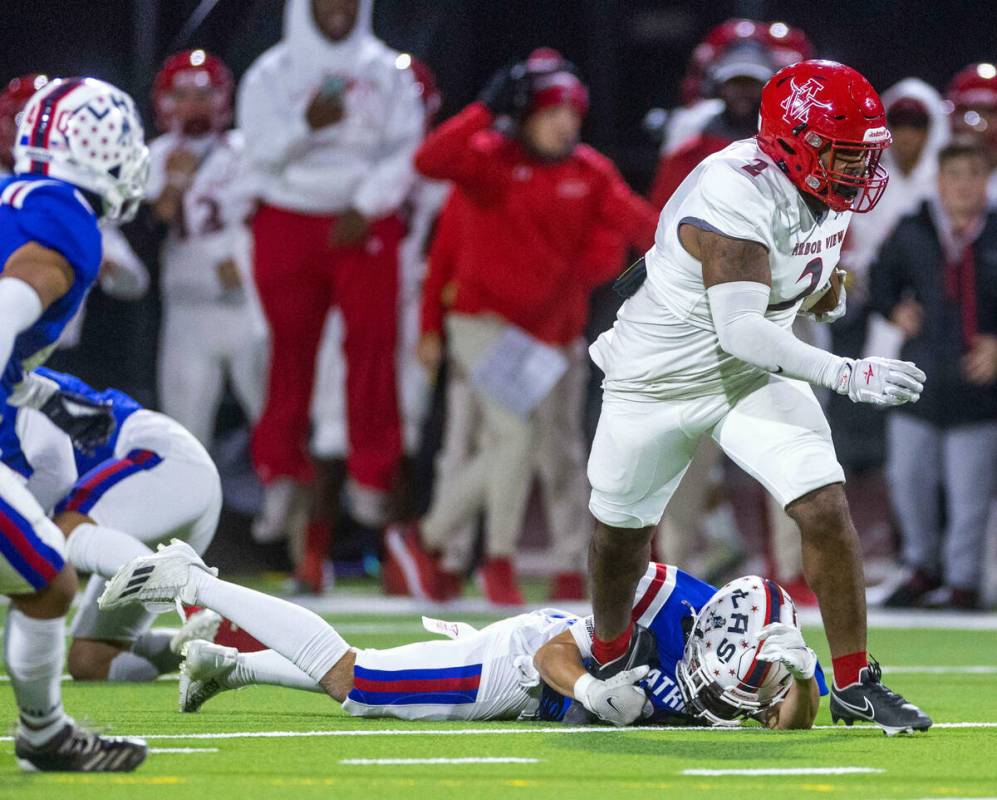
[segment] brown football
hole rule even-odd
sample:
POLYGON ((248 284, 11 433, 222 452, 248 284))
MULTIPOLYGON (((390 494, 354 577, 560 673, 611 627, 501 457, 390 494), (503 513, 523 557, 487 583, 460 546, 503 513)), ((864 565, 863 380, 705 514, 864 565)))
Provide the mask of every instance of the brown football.
POLYGON ((808 311, 816 315, 824 314, 834 310, 838 303, 845 270, 836 269, 831 272, 829 283, 826 288, 821 292, 819 297, 811 305, 804 303, 808 311))

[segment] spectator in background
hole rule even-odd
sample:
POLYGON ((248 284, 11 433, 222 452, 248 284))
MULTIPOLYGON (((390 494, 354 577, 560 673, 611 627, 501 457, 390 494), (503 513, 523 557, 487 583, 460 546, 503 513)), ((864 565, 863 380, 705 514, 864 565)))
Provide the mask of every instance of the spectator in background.
POLYGON ((780 21, 766 22, 744 18, 731 18, 711 28, 695 48, 689 60, 686 73, 681 84, 682 105, 672 110, 667 117, 661 151, 662 158, 669 156, 694 137, 723 110, 724 101, 714 96, 717 86, 709 73, 729 49, 748 43, 762 46, 773 62, 776 69, 815 57, 815 50, 804 31, 780 21))
MULTIPOLYGON (((319 341, 329 308, 337 304, 344 319, 347 380, 348 473, 354 492, 383 496, 394 483, 402 448, 396 381, 398 250, 405 228, 398 212, 414 181, 412 157, 424 133, 424 114, 409 64, 371 33, 372 0, 288 0, 285 10, 284 39, 254 62, 240 86, 237 107, 238 124, 247 137, 247 156, 260 206, 253 220, 255 280, 272 339, 270 382, 263 413, 252 438, 255 469, 268 489, 258 536, 266 538, 280 532, 293 498, 305 492, 314 477, 308 453, 309 411, 319 341)), ((320 586, 321 575, 298 575, 307 585, 320 586)), ((328 541, 328 532, 310 531, 308 541, 328 541)), ((327 522, 312 519, 310 526, 327 527, 327 522)))
MULTIPOLYGON (((412 463, 421 443, 422 429, 431 399, 431 391, 426 372, 416 356, 422 286, 426 271, 426 252, 441 207, 449 191, 447 183, 417 178, 403 206, 406 234, 399 247, 400 280, 398 302, 399 324, 396 368, 402 428, 403 455, 400 476, 385 508, 385 498, 369 492, 349 492, 343 497, 348 448, 347 419, 346 363, 343 352, 344 340, 343 316, 336 307, 326 321, 319 351, 316 380, 311 406, 313 427, 310 447, 316 471, 316 513, 325 515, 329 522, 328 527, 311 526, 310 535, 330 533, 340 513, 341 499, 354 523, 379 531, 385 520, 411 519, 414 515, 415 496, 412 463)), ((431 127, 442 104, 442 97, 429 66, 405 53, 400 63, 408 59, 425 112, 427 130, 431 127)), ((308 539, 303 559, 313 562, 301 572, 313 576, 321 574, 316 561, 328 560, 330 541, 308 539)), ((389 582, 385 572, 385 589, 390 590, 389 582)))
POLYGON ((733 142, 754 136, 758 128, 758 117, 762 87, 776 70, 776 61, 760 42, 745 40, 730 45, 706 71, 709 83, 720 102, 718 109, 706 123, 701 131, 690 138, 676 150, 661 159, 649 197, 653 206, 660 210, 689 173, 706 157, 726 147, 733 142))
POLYGON ((163 308, 158 365, 159 398, 163 411, 182 424, 205 446, 210 448, 225 383, 227 379, 250 425, 256 422, 262 409, 267 353, 266 330, 250 280, 251 243, 245 221, 251 210, 237 183, 244 163, 244 139, 240 131, 227 130, 231 124, 233 79, 226 65, 217 57, 202 50, 188 50, 169 56, 156 76, 152 90, 156 124, 162 135, 150 142, 150 172, 146 196, 155 217, 170 227, 161 249, 161 291, 163 308))
MULTIPOLYGON (((482 504, 486 510, 486 560, 480 572, 486 598, 497 605, 523 603, 511 563, 535 466, 535 453, 545 406, 559 404, 568 410, 560 436, 563 456, 584 482, 584 448, 574 444, 581 431, 581 406, 571 389, 574 369, 588 366, 572 354, 586 322, 590 293, 618 272, 625 243, 633 240, 649 247, 656 221, 653 210, 631 192, 609 161, 577 140, 588 105, 587 89, 555 50, 535 51, 526 63, 499 71, 477 102, 432 132, 415 157, 417 169, 428 177, 452 181, 465 198, 455 266, 456 296, 446 320, 447 343, 454 363, 470 380, 483 417, 479 451, 449 485, 437 486, 433 505, 416 530, 403 537, 415 564, 422 566, 422 590, 439 598, 440 575, 435 558, 453 532, 463 526, 482 504), (502 115, 513 121, 509 136, 492 127, 502 115), (535 385, 559 370, 561 378, 541 392, 535 385), (549 364, 530 377, 520 370, 531 362, 549 364), (423 558, 422 545, 434 556, 423 558)), ((559 570, 581 573, 582 563, 557 564, 559 570)), ((577 531, 554 532, 554 536, 579 535, 577 531)))
POLYGON ((929 377, 919 403, 891 411, 888 423, 888 466, 892 498, 902 529, 905 561, 913 573, 885 602, 890 606, 928 605, 953 608, 978 608, 988 509, 997 484, 997 213, 987 211, 987 185, 990 169, 986 152, 976 144, 954 143, 940 151, 937 194, 899 224, 871 268, 870 306, 901 328, 906 336, 901 357, 922 364, 929 377), (941 532, 940 489, 945 491, 945 536, 941 532))
POLYGON ((953 135, 963 138, 967 137, 974 138, 987 155, 991 176, 988 186, 988 196, 991 206, 997 204, 997 66, 988 62, 969 64, 953 77, 946 91, 946 99, 949 104, 951 113, 951 128, 953 135))

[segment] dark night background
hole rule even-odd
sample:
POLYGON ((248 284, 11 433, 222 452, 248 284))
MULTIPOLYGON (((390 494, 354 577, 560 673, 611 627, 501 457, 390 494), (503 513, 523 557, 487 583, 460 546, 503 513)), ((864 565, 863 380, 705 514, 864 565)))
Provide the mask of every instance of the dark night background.
MULTIPOLYGON (((578 64, 591 89, 592 103, 584 138, 612 157, 637 190, 645 190, 656 162, 657 147, 640 127, 646 111, 655 106, 672 107, 678 101, 678 85, 693 47, 712 26, 732 16, 784 21, 805 29, 821 56, 846 62, 864 72, 880 90, 913 73, 942 89, 957 70, 970 62, 997 59, 997 30, 986 16, 994 3, 912 0, 836 0, 832 2, 778 2, 774 0, 730 0, 719 2, 636 0, 375 0, 374 30, 393 47, 414 53, 432 66, 445 97, 443 115, 449 115, 474 98, 492 71, 542 45, 555 46, 578 64)), ((148 113, 151 78, 165 56, 180 48, 202 46, 223 56, 238 78, 258 55, 280 37, 283 0, 65 0, 43 4, 34 0, 4 0, 0 39, 0 81, 32 70, 52 75, 87 74, 111 80, 131 92, 148 113), (204 9, 211 9, 199 24, 193 22, 204 9)), ((94 292, 82 348, 58 354, 56 364, 101 384, 131 389, 144 402, 154 404, 154 356, 159 307, 154 292, 140 303, 119 304, 94 292)), ((146 262, 155 269, 156 237, 134 225, 127 233, 146 262)), ((597 305, 594 325, 608 324, 614 310, 597 305)))
MULTIPOLYGON (((997 28, 991 19, 997 3, 917 0, 837 0, 833 2, 745 0, 667 2, 648 0, 375 0, 374 29, 391 46, 414 53, 434 70, 445 98, 443 116, 448 116, 473 99, 493 71, 541 45, 555 46, 579 66, 593 96, 584 138, 613 158, 637 191, 646 190, 657 160, 657 146, 641 128, 647 110, 678 103, 679 83, 693 47, 711 27, 733 16, 782 21, 805 29, 820 56, 845 62, 863 72, 880 91, 905 77, 918 76, 943 91, 952 74, 971 62, 997 60, 997 28)), ((26 71, 60 75, 85 74, 107 79, 130 91, 148 115, 151 80, 163 58, 178 49, 202 46, 224 57, 238 79, 258 55, 281 37, 283 0, 0 0, 0 84, 26 71), (191 23, 205 8, 211 11, 200 24, 191 23)), ((162 232, 141 217, 125 231, 153 274, 153 290, 141 302, 125 303, 110 300, 98 291, 90 297, 82 346, 55 354, 50 365, 80 375, 98 387, 116 385, 155 408, 155 359, 159 309, 156 287, 156 254, 162 232)), ((247 471, 244 424, 234 403, 227 403, 220 412, 219 431, 233 442, 212 452, 226 473, 247 471)), ((594 297, 591 331, 609 327, 618 302, 607 289, 594 297)), ((428 426, 420 472, 428 474, 440 427, 439 398, 428 426)), ((230 541, 245 543, 245 518, 231 524, 230 541)), ((588 426, 593 427, 596 404, 590 403, 588 426)))

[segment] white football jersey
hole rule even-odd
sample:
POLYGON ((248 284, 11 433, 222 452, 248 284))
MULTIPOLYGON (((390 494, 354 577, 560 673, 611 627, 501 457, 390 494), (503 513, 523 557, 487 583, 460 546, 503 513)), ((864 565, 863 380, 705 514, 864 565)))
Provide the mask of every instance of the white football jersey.
POLYGON ((155 202, 168 183, 166 164, 171 153, 181 146, 203 157, 191 184, 184 194, 181 210, 163 245, 161 287, 166 301, 202 303, 234 299, 226 296, 216 272, 217 264, 229 258, 235 259, 244 276, 248 276, 250 237, 245 221, 252 208, 244 180, 244 139, 240 131, 232 130, 221 133, 193 139, 167 133, 150 143, 150 171, 146 195, 149 202, 155 202))
POLYGON ((758 242, 768 249, 771 272, 771 293, 766 318, 789 331, 804 298, 827 284, 838 260, 851 212, 828 211, 816 220, 797 189, 752 138, 736 142, 703 160, 682 183, 660 214, 654 245, 646 254, 647 281, 621 308, 613 328, 602 335, 590 349, 594 361, 606 374, 604 389, 615 392, 636 392, 662 398, 691 398, 723 393, 734 394, 754 383, 764 371, 726 354, 720 347, 711 314, 700 262, 687 253, 679 238, 679 226, 686 223, 733 238, 758 242))

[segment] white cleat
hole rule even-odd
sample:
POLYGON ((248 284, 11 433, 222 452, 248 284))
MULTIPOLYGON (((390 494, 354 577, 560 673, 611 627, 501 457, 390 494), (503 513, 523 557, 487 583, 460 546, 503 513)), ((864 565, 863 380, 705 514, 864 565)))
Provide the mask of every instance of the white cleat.
POLYGON ((170 641, 170 650, 176 654, 181 654, 186 644, 195 640, 204 640, 213 642, 223 620, 219 614, 209 609, 201 609, 187 618, 185 622, 170 641))
POLYGON ((223 684, 224 679, 234 670, 237 663, 238 652, 236 648, 226 647, 201 640, 195 640, 187 643, 183 653, 184 660, 181 665, 179 687, 179 710, 183 713, 196 713, 206 701, 229 688, 223 684))
POLYGON ((217 569, 207 567, 202 559, 188 544, 174 538, 169 545, 159 545, 158 552, 153 555, 134 559, 120 568, 107 583, 104 591, 98 600, 100 610, 107 610, 138 602, 155 611, 161 611, 169 608, 177 601, 191 605, 196 604, 196 592, 190 581, 191 569, 197 568, 217 577, 217 569))

